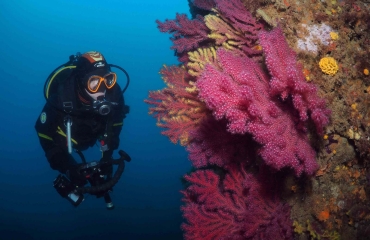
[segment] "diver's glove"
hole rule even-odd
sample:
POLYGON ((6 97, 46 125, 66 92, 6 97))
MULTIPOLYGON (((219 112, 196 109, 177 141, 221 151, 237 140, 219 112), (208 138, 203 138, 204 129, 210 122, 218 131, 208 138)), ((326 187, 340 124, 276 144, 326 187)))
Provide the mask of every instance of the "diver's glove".
POLYGON ((87 180, 86 180, 85 176, 80 173, 79 165, 75 164, 77 165, 73 165, 66 171, 66 175, 72 183, 73 184, 79 187, 82 187, 87 184, 87 180))

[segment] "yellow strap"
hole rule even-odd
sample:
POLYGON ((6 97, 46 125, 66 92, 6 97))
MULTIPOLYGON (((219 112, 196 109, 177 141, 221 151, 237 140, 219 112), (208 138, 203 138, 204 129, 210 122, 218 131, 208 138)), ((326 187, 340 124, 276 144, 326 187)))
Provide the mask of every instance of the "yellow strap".
POLYGON ((113 127, 119 126, 123 126, 123 122, 119 122, 121 123, 117 123, 113 124, 113 127))
POLYGON ((66 69, 72 69, 77 67, 75 66, 67 66, 60 68, 51 78, 48 84, 46 91, 46 98, 49 98, 49 89, 51 85, 51 84, 56 76, 62 71, 66 69))
MULTIPOLYGON (((60 127, 58 125, 58 128, 57 133, 65 137, 68 137, 66 135, 60 127)), ((78 145, 76 144, 78 144, 77 141, 75 141, 72 137, 71 140, 74 144, 78 145)))
POLYGON ((38 135, 41 139, 42 138, 46 139, 52 141, 54 140, 50 137, 44 134, 40 133, 38 133, 38 135))

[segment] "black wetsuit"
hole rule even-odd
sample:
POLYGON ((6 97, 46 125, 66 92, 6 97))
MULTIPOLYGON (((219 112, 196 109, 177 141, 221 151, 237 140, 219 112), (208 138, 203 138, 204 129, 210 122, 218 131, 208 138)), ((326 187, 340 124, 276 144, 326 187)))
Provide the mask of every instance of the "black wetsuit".
MULTIPOLYGON (((103 157, 111 158, 113 151, 119 147, 119 137, 125 116, 126 112, 126 108, 123 96, 120 88, 117 83, 113 88, 106 90, 105 98, 110 101, 118 103, 118 105, 114 106, 108 115, 102 116, 97 113, 86 111, 75 111, 70 114, 72 122, 71 131, 72 144, 73 148, 81 151, 93 146, 96 144, 97 140, 102 140, 108 145, 109 151, 104 152, 103 157)), ((41 145, 49 162, 52 169, 65 173, 72 165, 76 164, 75 160, 68 152, 65 121, 66 113, 60 108, 55 108, 55 106, 61 106, 60 100, 61 91, 59 91, 49 98, 49 102, 46 103, 39 118, 37 120, 35 126, 41 145)), ((82 103, 78 100, 79 96, 78 91, 74 91, 73 98, 74 109, 81 107, 82 103)))

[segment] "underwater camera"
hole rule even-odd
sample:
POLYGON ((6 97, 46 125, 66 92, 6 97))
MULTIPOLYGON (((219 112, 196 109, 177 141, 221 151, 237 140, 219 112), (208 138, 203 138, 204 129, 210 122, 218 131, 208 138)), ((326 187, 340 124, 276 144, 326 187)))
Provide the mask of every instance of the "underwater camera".
POLYGON ((79 174, 90 183, 90 186, 80 187, 74 184, 63 174, 59 174, 54 181, 54 187, 59 194, 64 198, 71 202, 76 208, 84 199, 84 194, 87 193, 94 195, 98 198, 104 197, 106 208, 110 210, 114 208, 109 192, 112 191, 113 186, 118 182, 124 170, 125 166, 124 161, 131 162, 131 157, 127 153, 122 150, 119 151, 120 159, 113 159, 106 161, 102 161, 84 162, 79 164, 78 169, 79 174), (118 165, 118 166, 116 171, 113 176, 113 165, 118 165))
POLYGON ((73 205, 77 207, 84 199, 83 195, 76 191, 76 186, 72 184, 68 178, 61 174, 60 173, 54 181, 54 187, 60 195, 64 198, 68 199, 73 205))

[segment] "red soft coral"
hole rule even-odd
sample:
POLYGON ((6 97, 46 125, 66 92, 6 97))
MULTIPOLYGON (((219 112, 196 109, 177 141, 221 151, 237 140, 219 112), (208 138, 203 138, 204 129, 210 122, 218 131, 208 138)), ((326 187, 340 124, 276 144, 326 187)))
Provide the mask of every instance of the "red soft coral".
MULTIPOLYGON (((227 22, 235 29, 239 32, 244 36, 244 43, 251 48, 258 39, 257 33, 261 30, 263 25, 257 22, 257 21, 252 15, 245 7, 240 0, 215 0, 216 5, 221 17, 227 22)), ((251 49, 248 51, 251 55, 252 53, 256 54, 258 52, 251 49)))
POLYGON ((231 164, 241 162, 248 163, 250 159, 254 159, 255 150, 255 145, 256 145, 248 135, 232 134, 225 130, 227 122, 225 120, 217 121, 211 116, 203 118, 203 119, 199 126, 191 131, 190 130, 189 137, 191 140, 187 148, 189 154, 189 158, 192 162, 193 166, 198 168, 212 165, 216 165, 220 167, 226 167, 231 164))
POLYGON ((204 20, 202 16, 198 15, 196 19, 191 20, 187 18, 186 14, 176 14, 176 20, 165 20, 165 22, 160 22, 158 19, 156 22, 160 31, 165 32, 171 33, 174 35, 170 39, 174 44, 170 49, 174 49, 179 57, 179 61, 183 62, 187 62, 187 52, 195 49, 199 47, 201 43, 208 40, 208 36, 209 30, 205 25, 204 20))
POLYGON ((211 11, 211 9, 215 7, 215 5, 214 0, 193 0, 193 2, 194 6, 198 7, 198 8, 206 10, 211 11))
POLYGON ((184 177, 191 184, 186 191, 183 191, 184 197, 183 201, 187 204, 181 208, 187 221, 182 226, 184 233, 185 240, 232 239, 259 239, 263 240, 274 239, 292 239, 292 224, 290 218, 290 207, 280 202, 277 189, 278 183, 272 176, 270 172, 263 172, 262 170, 257 179, 254 175, 248 174, 241 168, 232 167, 227 171, 225 177, 222 178, 211 170, 199 170, 184 177))

